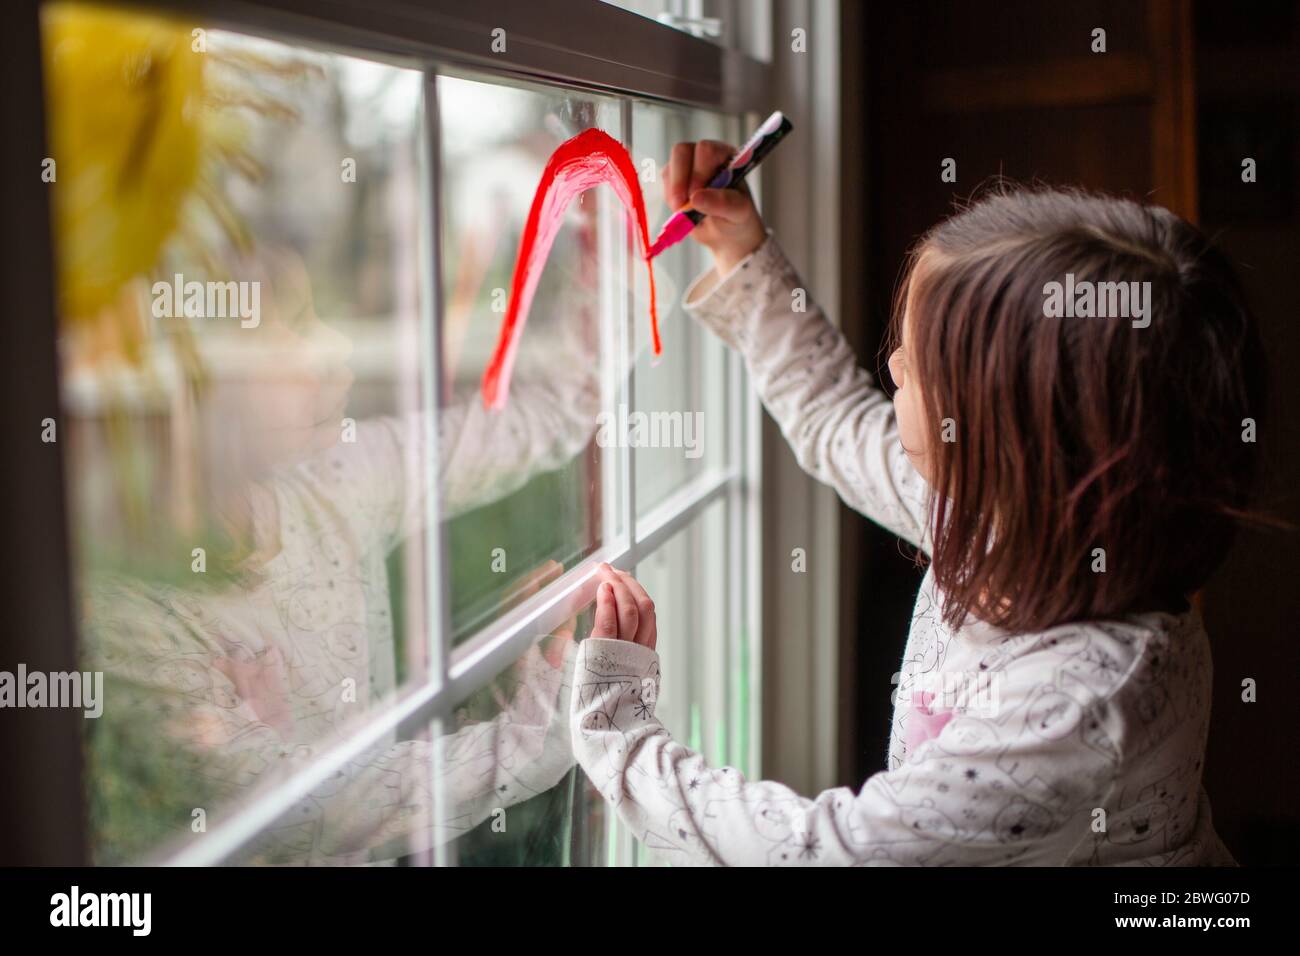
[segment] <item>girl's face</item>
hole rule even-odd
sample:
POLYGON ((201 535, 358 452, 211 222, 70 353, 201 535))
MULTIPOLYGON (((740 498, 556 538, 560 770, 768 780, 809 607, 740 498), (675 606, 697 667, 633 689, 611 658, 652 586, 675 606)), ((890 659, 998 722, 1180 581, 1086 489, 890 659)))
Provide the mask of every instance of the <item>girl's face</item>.
POLYGON ((913 465, 928 482, 932 478, 928 448, 927 414, 920 385, 908 362, 915 315, 912 304, 918 276, 922 271, 924 256, 914 270, 908 293, 902 328, 902 345, 889 356, 888 366, 896 387, 894 401, 901 444, 913 465))

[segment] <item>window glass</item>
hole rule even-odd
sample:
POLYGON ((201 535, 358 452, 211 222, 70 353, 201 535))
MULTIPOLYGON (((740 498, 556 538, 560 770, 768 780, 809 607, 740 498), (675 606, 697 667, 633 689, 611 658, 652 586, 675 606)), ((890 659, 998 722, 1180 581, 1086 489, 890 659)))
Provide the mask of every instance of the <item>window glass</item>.
POLYGON ((100 863, 128 862, 174 841, 199 839, 258 788, 311 758, 321 745, 426 672, 423 531, 431 507, 421 453, 420 261, 422 73, 110 8, 54 4, 44 10, 49 129, 58 178, 53 186, 63 395, 61 432, 67 463, 83 668, 105 673, 104 714, 85 725, 93 857, 100 863))
POLYGON ((771 38, 770 34, 771 0, 603 0, 616 6, 726 48, 737 49, 764 62, 771 62, 771 38))
MULTIPOLYGON (((655 603, 658 628, 657 646, 663 679, 655 715, 677 740, 703 755, 713 767, 735 766, 743 772, 748 769, 738 757, 748 752, 748 677, 744 654, 732 649, 744 647, 728 612, 731 588, 739 585, 733 570, 729 570, 726 499, 720 499, 708 505, 698 517, 638 565, 635 574, 655 603)), ((638 863, 656 862, 640 843, 634 856, 638 863)))
POLYGON ((694 36, 724 46, 733 46, 734 29, 729 22, 734 11, 733 4, 736 0, 604 0, 614 5, 694 36))
POLYGON ((726 635, 729 575, 722 569, 727 554, 725 502, 718 499, 682 530, 638 565, 635 574, 655 602, 658 626, 658 648, 665 677, 663 691, 656 707, 656 714, 680 740, 704 754, 711 762, 726 763, 730 758, 730 736, 744 731, 729 720, 728 703, 730 695, 727 641, 710 639, 712 635, 726 635))
MULTIPOLYGON (((689 284, 706 268, 711 268, 711 256, 689 236, 654 259, 663 352, 657 360, 645 341, 646 330, 636 325, 642 343, 636 357, 636 413, 629 412, 624 433, 635 446, 638 515, 646 515, 678 489, 710 469, 726 467, 726 351, 720 340, 686 315, 681 302, 689 284)), ((633 149, 643 180, 653 231, 673 214, 666 204, 661 176, 673 145, 680 141, 709 139, 736 142, 734 121, 701 111, 690 111, 639 102, 633 108, 633 149)))
POLYGON ((445 859, 459 866, 559 866, 600 864, 604 846, 605 809, 602 801, 587 798, 585 777, 573 760, 569 734, 567 686, 574 641, 590 632, 591 612, 589 608, 536 643, 454 712, 439 741, 438 784, 446 836, 445 859))
POLYGON ((613 531, 617 516, 606 514, 602 476, 604 449, 595 441, 602 404, 602 324, 625 305, 615 283, 626 263, 627 232, 623 210, 606 185, 584 193, 571 202, 545 264, 523 333, 505 408, 485 412, 479 386, 501 331, 521 235, 546 162, 562 142, 593 126, 620 140, 620 111, 614 100, 552 89, 508 85, 444 76, 438 79, 441 151, 445 308, 441 332, 444 363, 442 491, 449 522, 452 623, 456 641, 468 636, 532 589, 588 555, 613 531))

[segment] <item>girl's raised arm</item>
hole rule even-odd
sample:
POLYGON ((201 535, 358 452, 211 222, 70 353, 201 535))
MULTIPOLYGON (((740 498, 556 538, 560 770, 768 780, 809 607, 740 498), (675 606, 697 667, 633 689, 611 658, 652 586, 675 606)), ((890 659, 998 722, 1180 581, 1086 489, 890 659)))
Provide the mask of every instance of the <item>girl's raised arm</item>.
POLYGON ((733 266, 722 279, 714 270, 699 277, 686 294, 685 309, 743 355, 762 401, 782 430, 803 470, 835 489, 846 504, 926 552, 930 550, 928 527, 928 485, 910 462, 900 441, 893 403, 857 363, 853 350, 812 299, 774 239, 769 235, 755 251, 733 266))

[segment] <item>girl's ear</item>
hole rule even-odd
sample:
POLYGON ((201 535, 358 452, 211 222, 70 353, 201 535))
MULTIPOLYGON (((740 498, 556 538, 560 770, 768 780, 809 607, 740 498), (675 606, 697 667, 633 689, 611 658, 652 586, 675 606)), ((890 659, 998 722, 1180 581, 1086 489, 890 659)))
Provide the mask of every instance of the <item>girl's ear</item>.
POLYGON ((887 361, 887 366, 896 390, 903 388, 905 381, 906 366, 904 349, 900 346, 893 350, 887 361))

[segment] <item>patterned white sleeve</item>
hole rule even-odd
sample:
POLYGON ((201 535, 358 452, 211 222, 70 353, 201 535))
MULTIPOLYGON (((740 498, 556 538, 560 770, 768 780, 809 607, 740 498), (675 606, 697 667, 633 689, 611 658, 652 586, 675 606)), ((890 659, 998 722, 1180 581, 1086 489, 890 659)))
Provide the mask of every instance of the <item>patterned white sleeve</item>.
MULTIPOLYGON (((436 416, 426 414, 368 419, 358 424, 356 444, 338 444, 324 456, 352 485, 347 512, 363 541, 377 535, 386 551, 426 524, 430 493, 440 491, 443 520, 483 506, 512 494, 538 474, 560 468, 579 455, 595 433, 600 404, 599 379, 591 362, 557 362, 557 374, 515 381, 506 407, 497 413, 486 409, 476 391, 462 395, 436 416), (436 440, 437 480, 428 480, 424 457, 430 439, 436 440)), ((336 505, 347 493, 334 489, 332 499, 336 505)))
POLYGON ((588 776, 642 843, 672 863, 707 865, 1061 865, 1086 859, 1097 836, 1093 824, 1111 791, 1118 754, 1107 729, 1106 698, 1044 686, 1040 661, 1008 662, 996 714, 956 716, 897 769, 876 774, 856 793, 844 786, 809 799, 776 782, 749 783, 733 768, 711 768, 700 755, 675 741, 653 714, 660 681, 658 654, 648 648, 623 641, 589 638, 578 647, 570 724, 575 755, 588 776))
MULTIPOLYGON (((463 722, 433 739, 385 740, 341 768, 262 833, 248 849, 250 856, 281 863, 351 863, 391 858, 455 839, 493 814, 554 787, 573 766, 569 729, 571 673, 577 650, 566 639, 562 661, 554 663, 534 643, 495 687, 491 718, 463 722)), ((232 807, 263 784, 309 766, 336 736, 308 736, 246 699, 217 663, 228 653, 138 584, 98 581, 88 588, 81 627, 90 666, 105 671, 114 704, 92 746, 108 733, 115 739, 146 738, 148 772, 170 780, 186 806, 232 807)), ((189 816, 171 822, 180 834, 189 830, 189 816)))
MULTIPOLYGON (((506 685, 496 693, 499 710, 491 719, 467 722, 431 740, 388 741, 346 765, 337 775, 310 793, 255 841, 253 851, 272 860, 316 864, 382 860, 423 850, 458 838, 494 814, 553 788, 574 765, 568 740, 568 676, 572 653, 560 667, 550 664, 535 644, 519 661, 506 685)), ((258 779, 258 769, 285 771, 289 764, 306 766, 317 754, 313 743, 286 744, 268 733, 251 735, 242 726, 239 739, 219 759, 238 762, 244 775, 239 782, 250 788, 258 779)))
POLYGON ((858 363, 850 346, 811 299, 774 238, 769 239, 720 281, 712 270, 699 277, 686 292, 685 309, 744 355, 752 380, 766 408, 780 426, 799 463, 810 475, 834 488, 847 505, 926 552, 930 551, 927 530, 928 487, 908 459, 899 440, 893 404, 858 363))

